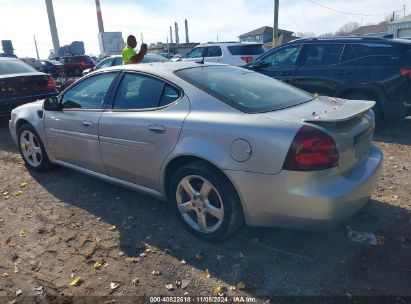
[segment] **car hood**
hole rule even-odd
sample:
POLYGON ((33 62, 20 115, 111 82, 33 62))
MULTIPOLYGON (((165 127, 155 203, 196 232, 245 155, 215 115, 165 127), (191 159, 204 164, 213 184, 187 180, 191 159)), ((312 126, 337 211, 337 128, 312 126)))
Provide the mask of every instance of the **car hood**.
POLYGON ((295 106, 281 110, 259 114, 264 118, 297 122, 311 122, 315 123, 322 122, 341 122, 349 120, 364 113, 370 109, 375 105, 375 101, 359 100, 348 100, 332 97, 319 97, 311 101, 295 106))

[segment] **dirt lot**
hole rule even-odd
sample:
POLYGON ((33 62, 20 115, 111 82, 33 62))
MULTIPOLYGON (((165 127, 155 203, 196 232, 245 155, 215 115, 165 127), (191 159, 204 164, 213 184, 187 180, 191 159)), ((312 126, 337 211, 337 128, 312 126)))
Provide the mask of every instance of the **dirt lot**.
MULTIPOLYGON (((221 285, 228 289, 227 295, 242 295, 254 297, 259 303, 274 296, 326 296, 343 295, 349 298, 353 296, 411 296, 411 119, 395 122, 381 129, 375 137, 375 142, 384 151, 385 161, 382 178, 367 207, 344 225, 327 232, 302 232, 290 230, 242 227, 231 239, 219 244, 210 244, 194 238, 182 228, 163 203, 151 198, 63 168, 58 168, 48 173, 35 173, 27 171, 8 134, 7 120, 0 121, 0 242, 0 302, 5 303, 42 293, 36 299, 52 303, 51 296, 59 296, 60 300, 72 296, 87 296, 85 302, 101 298, 90 296, 155 296, 159 295, 180 296, 212 296, 215 288, 221 285), (351 230, 373 233, 377 238, 377 245, 352 242, 347 225, 351 230), (80 286, 68 286, 77 276, 82 278, 80 286), (185 289, 176 287, 176 281, 183 281, 185 289), (234 291, 231 287, 241 282, 245 283, 234 291), (166 284, 173 284, 174 290, 167 290, 166 284), (204 274, 207 268, 210 276, 204 274)), ((410 299, 396 298, 401 303, 406 303, 410 299)))

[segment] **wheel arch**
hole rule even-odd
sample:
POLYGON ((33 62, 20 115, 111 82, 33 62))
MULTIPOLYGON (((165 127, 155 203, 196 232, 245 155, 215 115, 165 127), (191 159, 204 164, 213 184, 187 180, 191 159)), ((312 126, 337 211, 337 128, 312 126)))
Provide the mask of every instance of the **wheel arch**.
POLYGON ((176 171, 183 166, 195 162, 203 162, 216 170, 221 173, 224 178, 232 185, 236 192, 242 208, 242 212, 247 222, 248 219, 246 205, 243 200, 240 192, 237 188, 235 184, 232 180, 224 171, 224 170, 212 161, 201 156, 196 155, 192 154, 187 154, 185 155, 178 155, 171 159, 169 161, 164 167, 163 174, 162 182, 162 186, 164 193, 166 199, 168 199, 169 193, 169 186, 171 178, 176 171))

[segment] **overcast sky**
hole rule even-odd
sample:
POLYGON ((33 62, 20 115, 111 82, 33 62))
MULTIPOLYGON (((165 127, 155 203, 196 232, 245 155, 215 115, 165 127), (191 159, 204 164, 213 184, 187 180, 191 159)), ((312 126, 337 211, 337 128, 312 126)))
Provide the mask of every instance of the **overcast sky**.
MULTIPOLYGON (((100 0, 105 31, 122 31, 124 40, 128 34, 137 35, 140 44, 140 34, 142 33, 146 43, 166 41, 170 25, 177 21, 179 25, 180 42, 185 41, 184 26, 184 19, 187 18, 189 23, 189 36, 191 42, 200 42, 215 41, 218 35, 220 41, 230 41, 237 40, 239 35, 265 25, 272 26, 273 20, 273 0, 112 0, 100 0)), ((296 32, 314 32, 318 34, 326 32, 334 32, 343 24, 354 21, 364 24, 380 22, 394 10, 402 11, 403 6, 409 0, 316 0, 314 1, 332 9, 350 13, 344 14, 322 7, 309 0, 280 0, 279 28, 296 32)), ((48 57, 52 44, 45 2, 44 0, 0 0, 0 40, 12 40, 16 55, 23 57, 35 57, 35 49, 32 35, 36 35, 40 56, 44 58, 48 57)), ((53 0, 60 45, 64 45, 76 40, 84 41, 87 54, 99 54, 97 33, 98 29, 95 4, 95 0, 53 0)), ((407 7, 406 14, 410 13, 411 7, 407 7)))

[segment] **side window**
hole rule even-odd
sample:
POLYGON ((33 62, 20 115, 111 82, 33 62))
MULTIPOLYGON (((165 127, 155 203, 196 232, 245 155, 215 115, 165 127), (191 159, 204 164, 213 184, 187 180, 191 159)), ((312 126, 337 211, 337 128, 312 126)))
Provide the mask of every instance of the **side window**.
POLYGON ((339 64, 342 53, 344 45, 340 44, 316 44, 318 45, 312 44, 314 45, 307 45, 305 53, 302 64, 304 66, 315 66, 339 64))
POLYGON ((101 109, 110 86, 118 73, 105 73, 89 77, 79 83, 67 91, 64 95, 62 99, 62 103, 63 109, 101 109))
POLYGON ((167 105, 175 101, 179 98, 180 98, 180 91, 173 87, 167 84, 166 84, 164 88, 163 92, 160 99, 159 105, 160 107, 163 106, 167 105))
POLYGON ((121 57, 116 57, 114 62, 114 66, 122 65, 123 63, 123 58, 121 57))
POLYGON ((203 57, 203 55, 205 48, 201 47, 197 47, 199 48, 194 48, 187 56, 187 58, 198 58, 203 57))
POLYGON ((267 63, 269 68, 275 68, 294 67, 296 63, 301 46, 302 45, 291 45, 293 46, 284 47, 276 50, 270 54, 266 57, 260 60, 266 63, 267 63))
POLYGON ((354 51, 351 45, 348 44, 344 46, 344 50, 341 59, 341 63, 347 62, 350 61, 355 60, 356 58, 354 51))
POLYGON ((400 59, 399 49, 390 44, 378 43, 363 43, 361 44, 354 44, 353 47, 357 57, 361 58, 361 64, 366 65, 374 66, 391 65, 398 63, 399 57, 400 59))
POLYGON ((211 46, 213 47, 208 47, 207 50, 206 57, 218 57, 222 56, 222 52, 220 47, 218 46, 211 46))
POLYGON ((113 58, 107 58, 102 61, 96 66, 94 70, 98 70, 103 68, 110 67, 112 64, 113 58))
POLYGON ((131 73, 124 76, 120 84, 115 98, 114 109, 145 109, 158 107, 159 99, 163 92, 164 82, 154 78, 144 75, 131 73))

